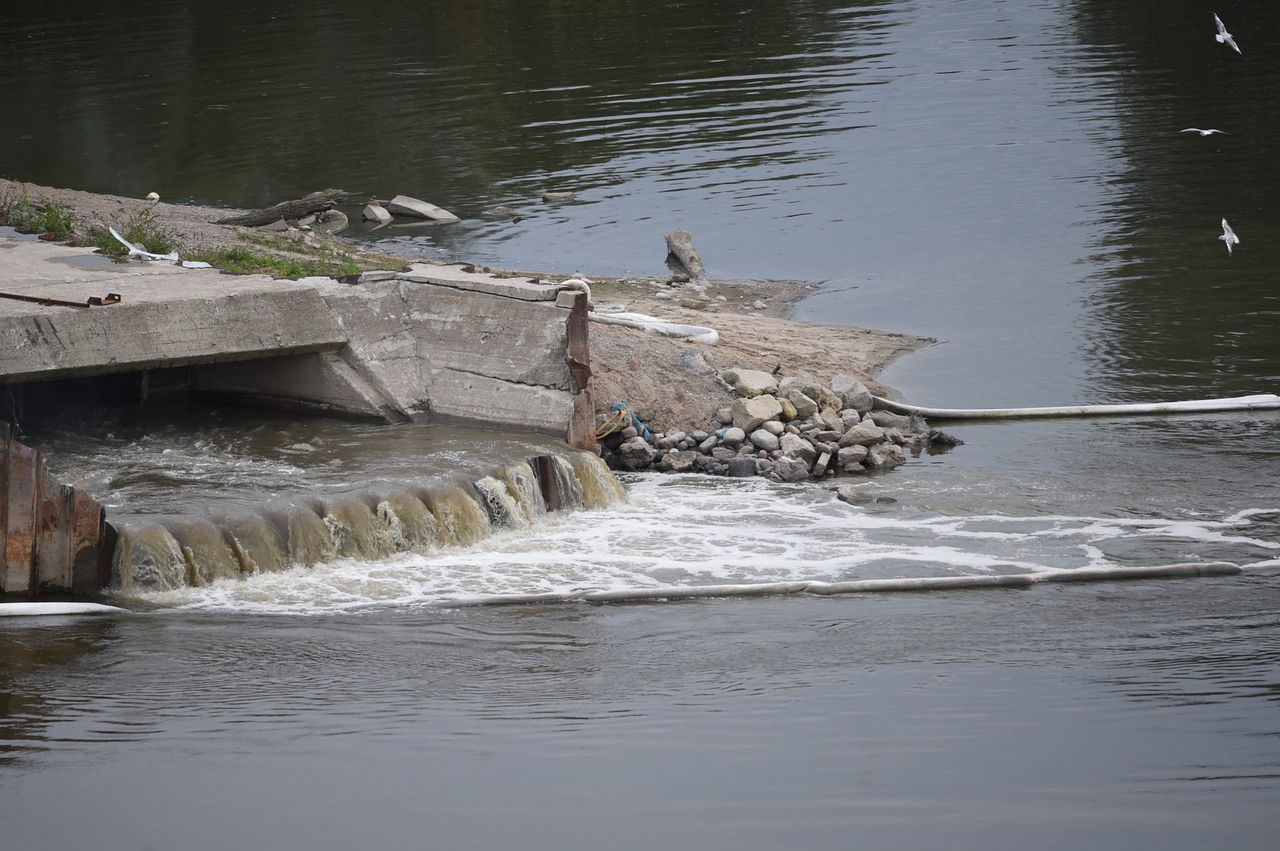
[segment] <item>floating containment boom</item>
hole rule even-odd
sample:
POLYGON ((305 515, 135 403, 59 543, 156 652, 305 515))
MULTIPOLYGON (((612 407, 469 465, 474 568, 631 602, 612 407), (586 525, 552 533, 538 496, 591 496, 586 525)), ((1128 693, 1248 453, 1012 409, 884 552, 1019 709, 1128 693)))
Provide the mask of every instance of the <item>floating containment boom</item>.
POLYGON ((1248 410, 1280 410, 1280 397, 1273 394, 1260 394, 1231 398, 1153 403, 1086 405, 1015 408, 971 409, 936 408, 907 404, 873 396, 875 408, 906 415, 917 415, 928 418, 962 420, 1140 415, 1222 412, 1248 410))

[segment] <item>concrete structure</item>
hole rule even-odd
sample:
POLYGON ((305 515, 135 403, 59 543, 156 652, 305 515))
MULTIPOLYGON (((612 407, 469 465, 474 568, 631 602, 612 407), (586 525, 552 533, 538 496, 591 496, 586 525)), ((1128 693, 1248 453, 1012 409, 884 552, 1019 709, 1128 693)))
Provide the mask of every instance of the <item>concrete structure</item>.
POLYGON ((89 375, 191 366, 193 387, 202 392, 339 414, 395 420, 426 411, 563 434, 570 418, 572 381, 565 361, 567 309, 556 305, 556 288, 536 281, 423 264, 406 272, 366 274, 359 284, 344 284, 325 277, 291 281, 180 268, 172 263, 133 261, 118 265, 85 249, 0 239, 0 292, 76 303, 118 292, 119 303, 90 307, 51 305, 0 298, 0 384, 52 381, 89 375))

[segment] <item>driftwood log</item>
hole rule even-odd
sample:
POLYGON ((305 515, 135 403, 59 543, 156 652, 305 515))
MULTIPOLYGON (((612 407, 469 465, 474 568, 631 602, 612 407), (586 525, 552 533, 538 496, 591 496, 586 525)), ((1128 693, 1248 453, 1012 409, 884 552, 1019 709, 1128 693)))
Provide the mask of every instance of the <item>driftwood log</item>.
POLYGON ((255 227, 273 223, 281 219, 296 220, 310 214, 325 211, 340 203, 363 203, 366 198, 338 189, 325 189, 308 195, 300 199, 282 202, 271 207, 250 212, 245 214, 218 220, 215 224, 255 227))

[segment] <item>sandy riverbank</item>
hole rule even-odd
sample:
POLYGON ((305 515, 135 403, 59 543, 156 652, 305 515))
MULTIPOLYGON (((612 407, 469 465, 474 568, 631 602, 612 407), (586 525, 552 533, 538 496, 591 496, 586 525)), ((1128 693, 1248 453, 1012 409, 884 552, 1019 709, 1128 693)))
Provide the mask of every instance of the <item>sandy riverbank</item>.
MULTIPOLYGON (((624 304, 627 309, 683 323, 710 326, 721 335, 717 346, 684 342, 618 326, 591 323, 593 398, 601 412, 617 401, 628 401, 636 413, 659 430, 695 429, 714 422, 715 411, 731 403, 733 395, 716 380, 719 370, 737 367, 755 369, 825 385, 835 373, 853 374, 881 395, 894 393, 874 380, 893 359, 931 343, 927 339, 884 331, 801 323, 788 318, 791 306, 814 290, 812 286, 799 283, 718 281, 705 284, 705 298, 690 285, 672 285, 665 276, 621 279, 598 278, 586 273, 593 280, 596 303, 624 304)), ((120 226, 147 210, 185 255, 238 247, 294 259, 320 256, 343 259, 367 270, 423 261, 370 252, 353 241, 316 234, 305 243, 290 243, 275 234, 214 223, 242 211, 144 200, 0 180, 0 197, 26 196, 32 204, 56 203, 70 212, 74 239, 84 239, 92 227, 120 226)))

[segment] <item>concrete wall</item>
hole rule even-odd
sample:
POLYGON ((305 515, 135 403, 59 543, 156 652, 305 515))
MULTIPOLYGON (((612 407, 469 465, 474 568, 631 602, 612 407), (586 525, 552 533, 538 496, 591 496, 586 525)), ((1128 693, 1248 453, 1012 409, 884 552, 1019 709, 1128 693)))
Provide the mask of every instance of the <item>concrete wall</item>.
POLYGON ((567 310, 555 305, 556 288, 533 281, 422 263, 403 273, 367 273, 356 286, 324 278, 280 282, 263 276, 227 276, 208 270, 186 270, 167 263, 109 264, 83 250, 39 243, 0 243, 0 290, 82 303, 90 296, 121 293, 118 305, 78 308, 0 299, 0 383, 55 380, 85 375, 195 365, 195 387, 205 392, 332 413, 395 420, 425 411, 559 433, 565 432, 572 406, 569 374, 565 363, 567 310))

